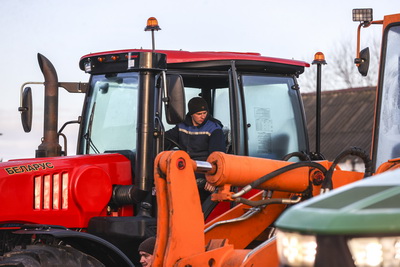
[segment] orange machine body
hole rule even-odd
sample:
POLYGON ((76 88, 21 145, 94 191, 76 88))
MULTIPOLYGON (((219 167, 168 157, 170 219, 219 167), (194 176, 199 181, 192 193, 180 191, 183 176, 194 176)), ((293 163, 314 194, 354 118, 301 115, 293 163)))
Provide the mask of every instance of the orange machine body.
MULTIPOLYGON (((167 151, 158 155, 155 161, 155 183, 157 195, 158 213, 158 219, 157 240, 154 255, 154 266, 279 266, 274 236, 270 227, 277 218, 286 208, 287 204, 273 204, 255 208, 244 204, 239 204, 205 225, 195 178, 196 164, 184 151, 167 151), (248 218, 236 220, 246 214, 251 214, 248 218)), ((266 174, 292 163, 287 162, 241 156, 229 155, 215 151, 207 160, 214 167, 207 174, 208 182, 218 187, 223 187, 227 185, 244 186, 266 174)), ((285 199, 289 201, 304 191, 313 187, 309 174, 313 172, 309 168, 303 167, 297 170, 289 171, 287 175, 279 175, 261 186, 271 192, 270 199, 285 199)), ((260 200, 266 198, 262 190, 250 198, 251 201, 260 200)), ((358 179, 363 175, 348 172, 346 179, 358 179)), ((321 163, 330 166, 327 161, 321 163)), ((333 179, 338 180, 339 176, 333 179)))

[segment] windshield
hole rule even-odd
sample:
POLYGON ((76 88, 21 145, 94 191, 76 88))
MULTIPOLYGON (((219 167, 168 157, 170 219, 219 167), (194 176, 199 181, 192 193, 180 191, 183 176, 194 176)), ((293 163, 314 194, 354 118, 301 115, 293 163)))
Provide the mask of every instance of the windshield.
POLYGON ((386 36, 387 38, 386 51, 383 63, 384 68, 382 77, 383 77, 381 97, 380 105, 381 109, 378 124, 378 135, 377 144, 376 167, 390 159, 400 157, 400 74, 400 26, 396 26, 390 28, 386 36))
POLYGON ((91 93, 86 111, 85 118, 89 118, 84 122, 82 143, 84 153, 88 154, 110 152, 118 150, 135 150, 136 144, 137 101, 138 93, 138 74, 134 72, 128 73, 121 73, 109 75, 93 75, 91 82, 91 93))

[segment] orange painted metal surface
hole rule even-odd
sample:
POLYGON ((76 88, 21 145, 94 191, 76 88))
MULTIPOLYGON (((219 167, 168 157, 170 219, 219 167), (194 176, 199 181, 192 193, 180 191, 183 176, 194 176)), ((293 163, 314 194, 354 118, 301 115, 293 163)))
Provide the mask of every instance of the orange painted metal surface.
POLYGON ((350 183, 363 179, 364 173, 348 171, 340 170, 335 170, 333 174, 332 180, 333 182, 333 189, 337 188, 350 183))
MULTIPOLYGON (((205 233, 205 237, 206 243, 213 239, 220 239, 229 236, 229 242, 237 249, 244 249, 261 234, 276 220, 286 207, 284 204, 273 204, 261 209, 260 212, 245 220, 241 221, 223 224, 215 227, 205 233)), ((251 207, 243 204, 239 204, 225 213, 206 224, 206 229, 217 223, 237 218, 241 216, 248 211, 251 207)), ((274 192, 272 198, 288 198, 293 194, 285 192, 274 192)), ((263 192, 260 192, 250 199, 252 200, 260 200, 263 192)))
POLYGON ((392 159, 380 165, 375 174, 378 174, 389 170, 393 170, 399 168, 400 168, 400 158, 395 158, 397 159, 392 159))
MULTIPOLYGON (((274 160, 225 154, 221 152, 213 152, 207 160, 212 163, 217 165, 216 173, 212 175, 206 175, 207 181, 214 186, 218 186, 228 184, 238 186, 246 186, 257 179, 282 167, 292 164, 292 162, 274 160)), ((288 172, 278 176, 260 185, 260 189, 269 188, 267 189, 290 192, 302 192, 308 188, 309 184, 308 173, 310 168, 302 167, 288 172)))
MULTIPOLYGON (((273 222, 286 205, 273 205, 268 209, 252 219, 240 225, 241 230, 237 230, 236 226, 221 225, 208 233, 204 233, 205 226, 193 169, 195 168, 188 154, 182 151, 168 151, 158 155, 155 161, 155 183, 157 195, 158 211, 158 221, 157 240, 154 254, 155 256, 153 266, 263 266, 278 266, 276 248, 274 239, 266 243, 257 250, 245 249, 246 245, 263 232, 266 226, 273 222), (256 255, 262 255, 268 257, 262 259, 256 255), (239 239, 246 239, 245 243, 239 239)), ((218 219, 225 219, 239 216, 249 208, 244 205, 238 205, 229 215, 225 214, 218 219)), ((274 197, 288 197, 291 193, 282 192, 274 194, 274 197)), ((262 198, 259 194, 252 199, 262 198)))
MULTIPOLYGON (((167 151, 159 154, 155 161, 155 169, 154 173, 158 208, 158 219, 157 240, 155 250, 154 266, 273 266, 279 266, 279 262, 273 230, 273 223, 286 208, 288 204, 272 204, 256 207, 243 204, 239 204, 209 222, 205 225, 195 177, 196 162, 192 160, 186 152, 180 151, 167 151)), ((214 165, 212 169, 206 176, 208 182, 219 188, 219 194, 226 194, 228 200, 233 194, 230 190, 230 186, 245 186, 265 175, 292 163, 283 161, 279 161, 241 156, 228 155, 220 152, 215 152, 208 158, 208 162, 214 165)), ((310 196, 319 194, 320 186, 314 180, 325 177, 317 175, 314 168, 304 166, 279 175, 262 184, 260 188, 270 191, 267 200, 292 200, 305 193, 310 196)), ((338 168, 332 177, 335 188, 362 178, 362 174, 343 171, 338 168)), ((265 191, 260 191, 248 199, 255 202, 266 198, 265 191)), ((317 162, 327 169, 332 165, 327 161, 317 162)))
POLYGON ((386 27, 390 24, 394 23, 398 23, 400 20, 400 14, 395 14, 391 15, 388 15, 384 16, 383 25, 383 29, 384 31, 386 27))
POLYGON ((172 266, 181 259, 186 258, 204 252, 204 221, 191 160, 187 153, 180 151, 174 152, 165 152, 158 155, 155 162, 155 183, 157 195, 158 213, 158 221, 157 238, 155 253, 154 266, 172 266))

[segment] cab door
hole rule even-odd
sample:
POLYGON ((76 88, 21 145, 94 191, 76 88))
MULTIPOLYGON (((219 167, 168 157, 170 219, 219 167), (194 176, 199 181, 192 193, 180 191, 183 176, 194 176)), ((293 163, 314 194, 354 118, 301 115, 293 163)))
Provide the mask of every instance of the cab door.
POLYGON ((306 152, 308 147, 306 136, 306 126, 304 118, 304 114, 298 90, 292 89, 296 87, 294 78, 290 76, 250 73, 240 73, 240 86, 244 100, 243 104, 245 113, 248 154, 250 156, 275 159, 281 160, 286 154, 302 151, 306 152))

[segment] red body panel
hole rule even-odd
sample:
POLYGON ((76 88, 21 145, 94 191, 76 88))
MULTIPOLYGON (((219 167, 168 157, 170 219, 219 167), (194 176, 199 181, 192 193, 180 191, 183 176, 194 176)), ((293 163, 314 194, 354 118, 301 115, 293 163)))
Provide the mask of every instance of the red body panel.
MULTIPOLYGON (((194 62, 208 61, 225 60, 241 60, 260 61, 276 63, 309 67, 309 63, 301 61, 285 59, 269 57, 262 56, 258 53, 250 53, 228 52, 191 52, 187 51, 167 50, 156 50, 157 53, 162 53, 167 55, 167 64, 179 63, 194 62)), ((104 55, 119 53, 138 52, 149 52, 152 50, 136 49, 126 49, 128 50, 106 51, 108 52, 95 53, 87 55, 81 57, 80 61, 88 57, 104 55)))
POLYGON ((127 185, 132 184, 131 164, 127 158, 118 154, 99 154, 97 155, 88 155, 52 158, 42 158, 17 160, 1 163, 0 168, 0 186, 3 190, 0 196, 0 223, 27 223, 60 225, 70 228, 79 228, 86 227, 90 218, 94 216, 106 215, 106 207, 112 196, 112 184, 127 185))

